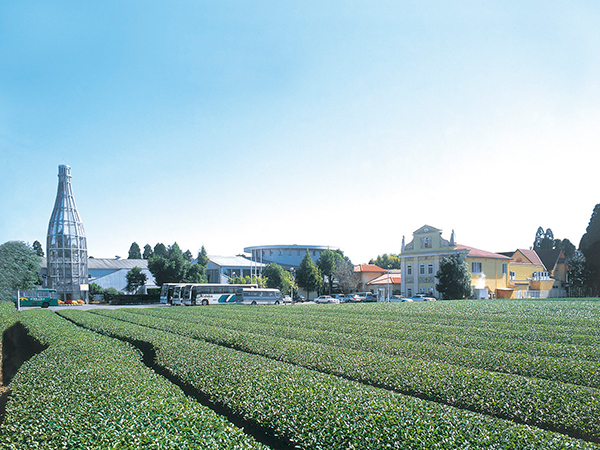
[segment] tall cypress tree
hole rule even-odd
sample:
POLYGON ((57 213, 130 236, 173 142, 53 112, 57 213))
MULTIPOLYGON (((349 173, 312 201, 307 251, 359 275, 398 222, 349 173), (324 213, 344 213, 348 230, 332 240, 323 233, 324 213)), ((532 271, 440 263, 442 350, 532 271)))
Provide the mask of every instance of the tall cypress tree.
POLYGON ((152 247, 148 244, 146 244, 144 248, 144 252, 142 256, 142 258, 147 260, 148 259, 153 255, 153 251, 152 247))
POLYGON ((594 208, 591 218, 585 233, 582 237, 579 245, 579 249, 584 255, 586 259, 586 264, 590 274, 590 279, 592 284, 596 291, 600 290, 600 204, 596 204, 594 208))
POLYGON ((141 252, 139 245, 135 242, 133 242, 130 247, 128 254, 128 258, 126 259, 142 259, 141 252))
POLYGON ((208 266, 209 260, 206 249, 205 248, 203 244, 199 253, 198 252, 197 263, 204 267, 208 266))
POLYGON ((328 281, 329 290, 329 294, 332 294, 333 276, 335 274, 336 266, 336 258, 335 253, 330 250, 326 250, 321 253, 321 255, 317 261, 317 265, 323 277, 327 277, 328 281))
POLYGON ((310 292, 317 291, 321 289, 323 281, 319 269, 315 264, 307 251, 296 273, 296 283, 307 291, 307 298, 310 292))

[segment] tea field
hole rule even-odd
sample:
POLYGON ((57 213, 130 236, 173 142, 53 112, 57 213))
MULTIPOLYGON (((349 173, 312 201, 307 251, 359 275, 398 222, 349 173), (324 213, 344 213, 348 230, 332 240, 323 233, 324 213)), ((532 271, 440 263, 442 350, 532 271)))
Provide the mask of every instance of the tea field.
POLYGON ((3 378, 10 391, 0 427, 0 448, 161 448, 385 449, 600 449, 600 300, 514 300, 427 302, 421 303, 259 306, 171 307, 81 310, 77 309, 14 311, 11 304, 0 306, 0 326, 3 330, 3 378))

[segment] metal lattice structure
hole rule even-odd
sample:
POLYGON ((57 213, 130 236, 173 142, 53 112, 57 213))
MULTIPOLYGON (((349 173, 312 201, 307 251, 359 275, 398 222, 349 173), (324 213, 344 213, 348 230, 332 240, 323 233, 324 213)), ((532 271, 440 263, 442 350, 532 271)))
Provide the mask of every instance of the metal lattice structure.
POLYGON ((56 289, 59 297, 62 301, 71 300, 87 300, 88 270, 88 263, 87 244, 84 229, 74 199, 71 182, 71 167, 66 165, 59 165, 59 181, 56 200, 49 224, 47 238, 47 277, 48 287, 56 289))

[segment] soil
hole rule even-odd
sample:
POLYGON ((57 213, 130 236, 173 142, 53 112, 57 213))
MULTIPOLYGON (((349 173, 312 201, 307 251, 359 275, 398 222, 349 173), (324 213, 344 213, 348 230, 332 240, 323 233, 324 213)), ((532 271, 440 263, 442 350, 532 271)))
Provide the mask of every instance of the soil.
POLYGON ((9 386, 10 382, 22 364, 34 355, 42 351, 46 348, 28 334, 26 329, 21 323, 17 323, 4 331, 0 348, 1 361, 0 368, 0 424, 3 422, 6 410, 6 405, 11 393, 9 386))

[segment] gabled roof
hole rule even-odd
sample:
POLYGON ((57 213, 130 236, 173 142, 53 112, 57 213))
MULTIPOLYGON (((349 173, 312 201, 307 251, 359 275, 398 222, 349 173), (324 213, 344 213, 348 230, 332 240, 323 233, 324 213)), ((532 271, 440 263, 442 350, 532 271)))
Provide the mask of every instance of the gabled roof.
POLYGON ((554 270, 557 264, 566 262, 566 257, 561 249, 541 249, 536 251, 548 272, 554 270))
POLYGON ((512 252, 502 252, 501 254, 511 256, 514 264, 520 264, 544 266, 544 265, 538 254, 535 250, 527 249, 518 249, 512 252))
POLYGON ((267 264, 256 262, 252 262, 252 260, 243 256, 209 256, 209 261, 214 264, 223 267, 244 267, 251 268, 252 266, 257 267, 265 267, 267 264))
POLYGON ((478 249, 460 244, 457 244, 456 249, 459 250, 468 250, 469 252, 467 256, 471 257, 475 257, 493 259, 511 260, 511 258, 507 256, 500 254, 478 249))
POLYGON ((134 267, 138 267, 142 269, 147 269, 148 265, 148 260, 142 259, 123 259, 101 258, 88 258, 88 270, 108 270, 131 269, 134 267))
MULTIPOLYGON (((130 269, 137 267, 144 269, 148 269, 148 260, 144 259, 131 259, 99 258, 88 258, 88 270, 111 270, 130 269)), ((47 268, 47 257, 41 257, 41 268, 47 268)))
POLYGON ((401 274, 397 272, 394 273, 390 272, 388 281, 388 273, 385 273, 372 280, 367 283, 367 285, 378 285, 397 284, 401 284, 401 274))
POLYGON ((543 265, 543 263, 538 254, 537 254, 535 250, 525 249, 518 249, 523 255, 527 257, 527 258, 532 264, 537 265, 543 265))
POLYGON ((428 225, 424 225, 417 230, 413 232, 413 235, 420 234, 436 232, 440 233, 443 231, 442 230, 428 225))
POLYGON ((367 272, 384 273, 387 271, 373 264, 360 264, 354 266, 354 272, 367 272))

